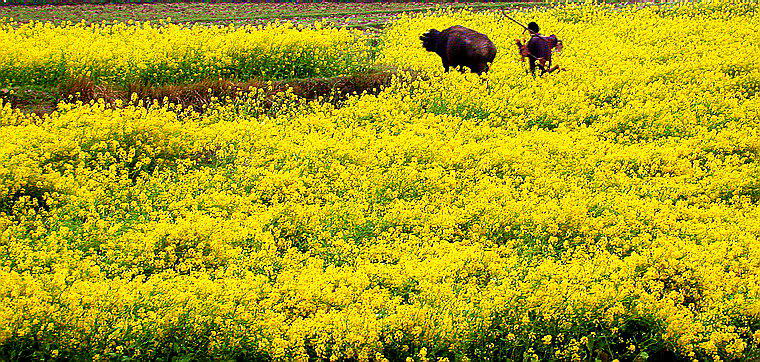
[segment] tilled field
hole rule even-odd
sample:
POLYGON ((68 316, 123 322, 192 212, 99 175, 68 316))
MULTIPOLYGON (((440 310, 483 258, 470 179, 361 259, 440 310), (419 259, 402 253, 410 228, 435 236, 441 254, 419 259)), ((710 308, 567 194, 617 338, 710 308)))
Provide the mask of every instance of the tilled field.
POLYGON ((76 22, 159 21, 168 19, 174 23, 251 24, 257 25, 279 20, 303 24, 312 24, 318 21, 331 26, 374 27, 386 23, 400 14, 405 13, 444 9, 472 9, 476 10, 501 9, 524 6, 532 6, 543 2, 527 2, 483 3, 429 3, 419 2, 397 3, 380 2, 375 3, 212 3, 142 4, 82 5, 0 7, 0 18, 7 17, 20 22, 38 21, 63 22, 76 22))

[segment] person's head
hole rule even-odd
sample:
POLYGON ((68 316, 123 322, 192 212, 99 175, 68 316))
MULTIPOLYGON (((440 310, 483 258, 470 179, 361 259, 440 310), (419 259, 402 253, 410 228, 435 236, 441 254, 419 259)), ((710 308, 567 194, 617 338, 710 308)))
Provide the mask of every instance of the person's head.
POLYGON ((538 24, 534 22, 530 22, 527 27, 529 31, 533 33, 537 33, 539 32, 539 28, 538 24))

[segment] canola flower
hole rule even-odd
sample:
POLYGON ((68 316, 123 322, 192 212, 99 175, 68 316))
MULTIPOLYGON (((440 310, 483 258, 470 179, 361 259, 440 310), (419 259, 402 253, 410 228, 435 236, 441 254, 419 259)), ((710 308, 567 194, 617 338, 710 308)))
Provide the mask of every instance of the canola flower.
POLYGON ((5 106, 0 113, 0 267, 0 353, 11 358, 147 359, 178 355, 186 358, 420 360, 509 359, 645 359, 750 360, 760 355, 760 201, 758 60, 750 56, 760 50, 753 38, 759 23, 754 6, 701 3, 655 7, 564 6, 523 13, 548 29, 561 29, 567 50, 556 59, 570 71, 544 78, 525 77, 515 54, 509 52, 515 30, 500 25, 500 14, 445 13, 401 18, 387 33, 381 61, 411 67, 425 76, 399 81, 378 95, 356 96, 341 105, 300 101, 285 94, 274 110, 257 94, 200 114, 170 106, 89 104, 63 105, 59 111, 43 118, 21 114, 5 106), (438 61, 419 46, 416 34, 454 22, 487 32, 501 50, 487 82, 468 74, 442 74, 438 61), (675 36, 682 42, 677 52, 662 53, 662 44, 675 36))
POLYGON ((18 25, 6 22, 0 24, 0 43, 5 44, 0 50, 0 81, 7 85, 54 85, 84 76, 103 82, 126 86, 132 84, 151 85, 201 81, 209 79, 230 78, 239 80, 297 78, 340 75, 366 70, 371 64, 370 48, 358 40, 358 31, 333 29, 303 28, 287 23, 258 26, 221 26, 181 25, 148 22, 107 24, 66 23, 61 25, 39 22, 18 25))

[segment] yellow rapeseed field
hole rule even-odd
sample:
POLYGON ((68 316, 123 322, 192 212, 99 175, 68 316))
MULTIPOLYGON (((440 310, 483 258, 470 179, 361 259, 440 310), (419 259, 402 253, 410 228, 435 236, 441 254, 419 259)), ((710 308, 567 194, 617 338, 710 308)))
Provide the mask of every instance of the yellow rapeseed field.
MULTIPOLYGON (((568 71, 541 78, 526 76, 514 44, 521 30, 497 13, 438 13, 402 17, 385 33, 379 63, 416 70, 377 95, 354 96, 342 104, 306 102, 284 94, 274 109, 257 93, 231 103, 213 105, 201 114, 171 106, 68 104, 46 117, 24 115, 6 106, 0 110, 0 352, 5 358, 149 359, 179 357, 187 359, 258 359, 521 360, 539 359, 580 360, 748 360, 760 357, 760 54, 760 16, 754 3, 725 2, 654 6, 567 5, 509 14, 521 20, 538 22, 547 34, 556 33, 566 44, 554 60, 568 71), (423 31, 460 24, 488 34, 500 52, 485 80, 470 74, 444 73, 437 56, 422 49, 418 37, 423 31)), ((133 30, 127 25, 115 25, 114 38, 133 30)), ((124 58, 137 63, 151 56, 149 52, 124 58)), ((70 59, 99 59, 96 52, 70 59)))
POLYGON ((368 69, 372 55, 368 45, 359 41, 358 31, 319 28, 305 29, 287 23, 262 26, 225 26, 179 25, 168 23, 124 23, 113 25, 83 23, 56 25, 51 23, 35 22, 18 25, 6 20, 0 26, 0 85, 54 85, 75 78, 86 76, 103 83, 152 85, 185 82, 195 82, 222 77, 242 80, 292 78, 339 75, 368 69))

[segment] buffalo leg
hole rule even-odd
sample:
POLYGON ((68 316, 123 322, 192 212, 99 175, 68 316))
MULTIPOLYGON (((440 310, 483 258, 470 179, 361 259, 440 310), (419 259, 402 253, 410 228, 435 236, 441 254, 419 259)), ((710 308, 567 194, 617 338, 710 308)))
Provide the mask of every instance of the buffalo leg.
POLYGON ((488 64, 475 64, 470 67, 472 73, 477 73, 475 74, 481 75, 484 73, 489 71, 489 67, 488 64))

